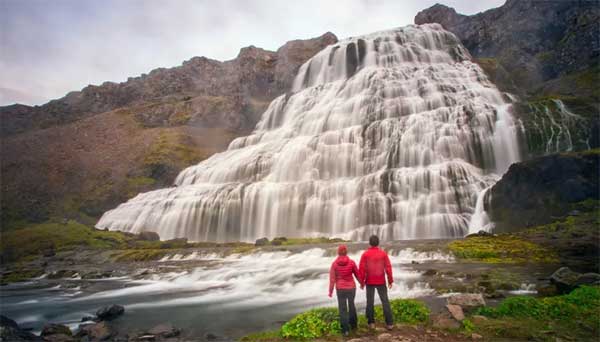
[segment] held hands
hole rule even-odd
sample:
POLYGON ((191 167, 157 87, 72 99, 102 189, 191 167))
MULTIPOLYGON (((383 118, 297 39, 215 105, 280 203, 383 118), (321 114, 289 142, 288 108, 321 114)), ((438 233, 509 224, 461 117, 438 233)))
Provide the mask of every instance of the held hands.
POLYGON ((393 286, 393 283, 389 283, 388 285, 388 289, 390 289, 391 290, 393 286))
POLYGON ((330 298, 332 297, 332 293, 330 292, 328 295, 329 299, 330 298))

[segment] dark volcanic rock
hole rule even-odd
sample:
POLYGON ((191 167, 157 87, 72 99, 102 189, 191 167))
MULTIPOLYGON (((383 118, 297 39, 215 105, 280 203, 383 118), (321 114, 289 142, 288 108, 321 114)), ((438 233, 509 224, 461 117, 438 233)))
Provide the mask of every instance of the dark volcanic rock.
POLYGON ((101 320, 110 320, 114 319, 118 317, 124 313, 124 307, 119 305, 109 305, 111 306, 107 306, 100 309, 96 312, 96 316, 101 320))
POLYGON ((21 341, 41 341, 43 339, 29 332, 25 331, 20 328, 16 322, 6 316, 0 315, 0 341, 20 342, 21 341))
POLYGON ((255 246, 264 246, 269 245, 269 241, 268 238, 264 237, 266 238, 261 238, 256 240, 255 242, 255 246))
POLYGON ((159 241, 160 239, 160 237, 158 233, 150 231, 143 231, 138 234, 138 238, 141 240, 150 241, 159 241))
POLYGON ((151 335, 158 336, 164 338, 169 338, 178 336, 180 334, 180 330, 176 328, 171 324, 169 323, 164 323, 166 324, 161 324, 154 327, 148 331, 148 334, 151 335))
POLYGON ((566 74, 583 70, 597 64, 600 53, 600 39, 598 33, 600 18, 600 8, 596 1, 555 1, 509 0, 502 6, 469 16, 459 14, 452 8, 439 4, 433 6, 418 13, 414 20, 416 24, 420 24, 436 22, 459 37, 465 46, 475 58, 493 58, 497 64, 494 68, 499 70, 497 75, 504 79, 495 80, 505 90, 524 93, 535 91, 544 82, 566 74))
POLYGON ((554 217, 563 215, 571 210, 569 205, 590 198, 599 199, 599 174, 600 166, 598 149, 587 152, 558 154, 537 158, 529 161, 513 164, 499 182, 495 184, 488 194, 492 197, 486 209, 495 223, 495 232, 508 232, 520 230, 530 226, 534 226, 551 222, 554 217))

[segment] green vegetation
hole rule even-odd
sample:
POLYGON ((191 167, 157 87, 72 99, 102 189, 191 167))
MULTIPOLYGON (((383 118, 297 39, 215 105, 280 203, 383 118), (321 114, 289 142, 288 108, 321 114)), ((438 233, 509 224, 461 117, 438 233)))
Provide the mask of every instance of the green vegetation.
POLYGON ((584 286, 566 295, 553 297, 539 298, 521 296, 508 298, 501 302, 496 308, 484 307, 477 310, 476 314, 487 316, 489 320, 473 325, 472 330, 479 332, 487 336, 528 339, 529 340, 554 341, 557 337, 568 340, 587 341, 595 340, 600 332, 600 287, 584 286))
POLYGON ((147 261, 160 259, 173 250, 165 249, 136 249, 130 250, 120 251, 112 255, 115 261, 134 262, 143 261, 147 261))
POLYGON ((338 238, 316 237, 318 238, 275 238, 274 241, 281 240, 281 245, 288 246, 295 245, 318 244, 324 244, 337 243, 348 242, 348 241, 338 238))
POLYGON ((74 221, 69 221, 62 223, 55 223, 55 222, 31 225, 25 228, 4 232, 0 244, 0 251, 3 263, 10 262, 35 257, 50 251, 58 252, 83 247, 94 249, 100 249, 117 248, 125 245, 127 239, 125 235, 119 232, 101 231, 93 229, 74 221))
POLYGON ((283 325, 280 332, 282 337, 286 338, 309 339, 339 334, 341 330, 339 322, 339 318, 337 309, 331 308, 318 308, 299 314, 283 325))
POLYGON ((495 236, 475 236, 460 240, 453 241, 449 245, 450 251, 457 257, 466 261, 473 261, 491 263, 525 263, 529 262, 548 263, 557 262, 558 258, 554 252, 539 245, 534 243, 509 234, 502 234, 495 236))
MULTIPOLYGON (((297 315, 283 325, 280 331, 272 331, 248 335, 241 340, 244 341, 252 342, 257 341, 281 341, 282 339, 303 340, 319 338, 326 338, 339 335, 341 329, 339 323, 339 317, 338 310, 334 308, 318 308, 297 315)), ((430 314, 429 309, 421 301, 406 299, 398 299, 390 301, 395 323, 416 324, 427 322, 430 314)), ((358 319, 359 331, 363 331, 368 327, 365 315, 359 315, 358 319)), ((383 321, 383 312, 381 306, 375 306, 375 317, 377 321, 383 321)))

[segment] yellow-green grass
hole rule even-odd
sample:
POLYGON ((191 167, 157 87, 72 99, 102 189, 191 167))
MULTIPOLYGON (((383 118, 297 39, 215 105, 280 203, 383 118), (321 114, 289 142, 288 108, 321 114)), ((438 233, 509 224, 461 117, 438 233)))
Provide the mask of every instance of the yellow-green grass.
POLYGON ((476 236, 458 240, 452 241, 448 246, 451 252, 458 258, 465 261, 470 261, 490 263, 525 263, 529 262, 540 263, 553 263, 559 261, 556 253, 535 243, 520 238, 509 234, 502 234, 495 236, 476 236))

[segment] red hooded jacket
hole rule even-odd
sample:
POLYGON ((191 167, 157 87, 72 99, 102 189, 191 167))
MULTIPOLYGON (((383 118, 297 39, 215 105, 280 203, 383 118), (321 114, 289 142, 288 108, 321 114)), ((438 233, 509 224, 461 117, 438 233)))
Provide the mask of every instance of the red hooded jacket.
POLYGON ((361 283, 368 285, 385 285, 386 283, 385 275, 387 275, 387 279, 389 284, 393 283, 393 277, 391 264, 387 253, 378 247, 371 247, 362 254, 359 265, 359 275, 361 283))
POLYGON ((336 258, 332 264, 330 270, 330 274, 329 295, 331 296, 333 292, 334 284, 336 289, 352 289, 356 288, 353 276, 353 274, 360 283, 360 280, 357 266, 356 266, 355 262, 345 255, 336 258))

